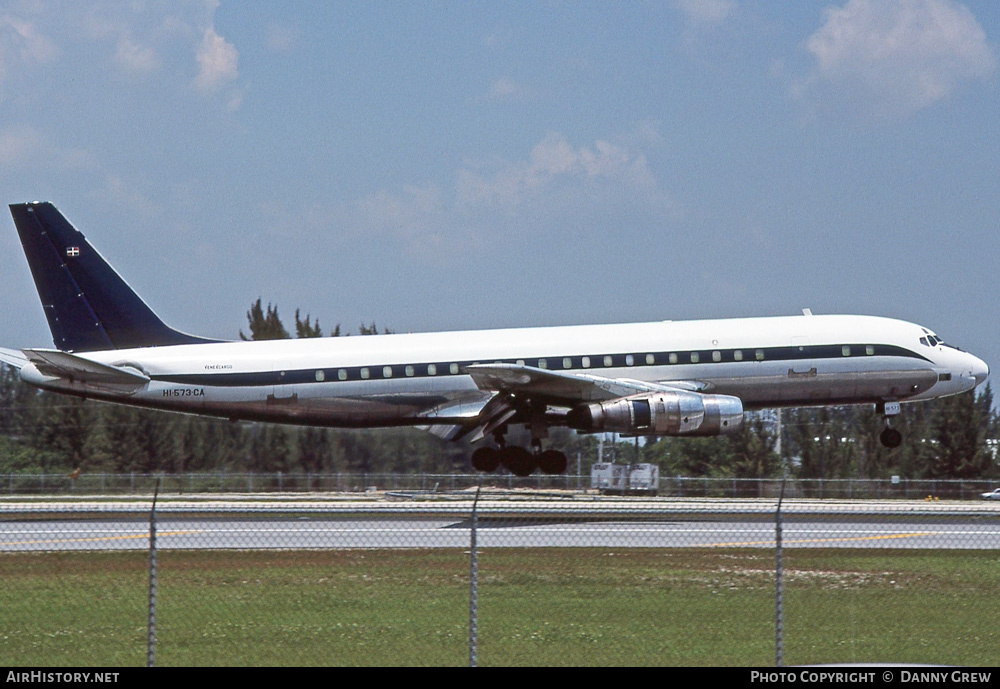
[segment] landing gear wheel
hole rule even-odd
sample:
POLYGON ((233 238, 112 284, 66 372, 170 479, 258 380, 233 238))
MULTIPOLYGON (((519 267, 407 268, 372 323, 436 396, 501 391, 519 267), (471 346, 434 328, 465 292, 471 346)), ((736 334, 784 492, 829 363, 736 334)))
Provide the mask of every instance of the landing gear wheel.
POLYGON ((552 475, 564 473, 567 467, 567 459, 564 453, 554 450, 548 450, 538 455, 537 459, 539 467, 543 473, 552 475))
POLYGON ((890 449, 898 447, 902 442, 902 436, 901 432, 893 428, 887 427, 880 435, 880 441, 882 445, 890 449))
POLYGON ((514 446, 505 448, 499 452, 499 458, 504 467, 513 474, 520 477, 526 477, 533 473, 537 466, 535 457, 525 449, 521 447, 514 446))
POLYGON ((500 466, 500 458, 498 450, 491 447, 480 447, 473 452, 471 458, 471 463, 474 469, 483 472, 494 472, 500 466))

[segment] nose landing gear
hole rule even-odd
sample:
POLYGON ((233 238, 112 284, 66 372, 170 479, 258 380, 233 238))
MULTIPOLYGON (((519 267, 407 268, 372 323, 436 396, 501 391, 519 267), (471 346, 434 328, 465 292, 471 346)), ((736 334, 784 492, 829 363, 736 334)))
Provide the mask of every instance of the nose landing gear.
POLYGON ((900 431, 891 427, 889 420, 892 416, 897 416, 900 412, 900 403, 897 401, 889 401, 887 402, 881 402, 876 405, 876 411, 884 417, 886 426, 879 436, 880 441, 882 445, 890 449, 899 447, 902 442, 902 435, 900 431))
POLYGON ((880 434, 879 438, 882 445, 890 449, 898 447, 902 442, 902 433, 896 429, 887 426, 880 434))

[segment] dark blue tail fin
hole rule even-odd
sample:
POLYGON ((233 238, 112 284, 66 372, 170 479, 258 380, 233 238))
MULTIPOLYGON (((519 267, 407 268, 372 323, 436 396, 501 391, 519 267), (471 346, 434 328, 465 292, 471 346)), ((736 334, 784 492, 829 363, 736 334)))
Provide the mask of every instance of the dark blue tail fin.
POLYGON ((213 341, 184 334, 167 326, 155 314, 58 210, 50 203, 11 204, 10 209, 35 282, 56 347, 61 350, 79 352, 152 346, 204 343, 213 341))

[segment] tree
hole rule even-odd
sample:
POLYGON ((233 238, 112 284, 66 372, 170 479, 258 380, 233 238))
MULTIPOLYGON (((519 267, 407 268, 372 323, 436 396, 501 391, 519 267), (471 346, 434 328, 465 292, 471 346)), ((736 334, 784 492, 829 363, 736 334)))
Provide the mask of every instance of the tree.
POLYGON ((991 473, 992 463, 986 444, 986 432, 989 425, 988 407, 982 405, 992 403, 992 392, 983 393, 983 404, 977 399, 973 390, 960 394, 938 400, 931 423, 935 451, 929 474, 933 478, 983 478, 991 473))
POLYGON ((768 478, 779 474, 780 460, 775 449, 777 437, 768 429, 768 422, 757 413, 746 419, 738 432, 729 437, 731 449, 728 466, 723 468, 732 476, 738 478, 768 478))
MULTIPOLYGON (((322 337, 321 329, 317 318, 313 324, 310 324, 310 316, 307 314, 304 321, 300 319, 300 310, 296 308, 295 315, 296 338, 315 338, 322 337)), ((339 335, 339 323, 332 335, 333 336, 339 335)))
MULTIPOLYGON (((359 335, 376 335, 380 333, 375 322, 373 320, 370 325, 366 326, 363 322, 359 325, 359 335)), ((383 328, 383 334, 392 334, 393 331, 387 328, 383 328)))
POLYGON ((248 326, 250 331, 249 338, 241 330, 239 334, 242 340, 262 340, 289 339, 289 334, 283 325, 278 315, 277 305, 273 306, 269 303, 266 312, 263 310, 261 298, 258 298, 247 313, 248 326))

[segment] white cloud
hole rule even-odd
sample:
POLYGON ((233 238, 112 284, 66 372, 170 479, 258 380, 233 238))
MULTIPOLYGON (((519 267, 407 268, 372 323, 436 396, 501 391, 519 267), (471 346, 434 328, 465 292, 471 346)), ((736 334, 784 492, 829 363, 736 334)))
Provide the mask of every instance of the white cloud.
POLYGON ((727 19, 735 8, 737 4, 732 0, 676 0, 673 5, 685 15, 689 23, 693 25, 705 25, 718 24, 727 19))
POLYGON ((125 74, 131 83, 154 76, 160 89, 193 89, 217 97, 231 109, 239 108, 243 94, 234 82, 240 77, 238 49, 215 30, 215 15, 219 6, 217 0, 147 0, 125 3, 115 0, 89 0, 83 3, 74 0, 26 1, 4 6, 0 0, 0 79, 6 85, 32 84, 42 73, 38 66, 43 64, 62 71, 71 69, 98 79, 105 75, 125 74))
POLYGON ((43 140, 41 134, 33 128, 25 126, 20 126, 0 130, 0 165, 7 167, 13 167, 27 160, 32 151, 37 150, 41 145, 43 140))
POLYGON ((129 181, 116 174, 106 174, 104 181, 104 188, 101 194, 101 198, 118 205, 124 206, 140 214, 146 219, 158 217, 162 212, 162 207, 149 196, 138 189, 133 181, 129 181))
POLYGON ((204 33, 202 41, 197 50, 196 57, 199 67, 199 72, 194 82, 196 87, 200 90, 210 92, 217 90, 221 85, 238 77, 238 53, 235 47, 215 32, 214 28, 207 28, 204 33))
MULTIPOLYGON (((603 139, 588 146, 574 147, 563 134, 549 133, 522 160, 491 165, 488 170, 458 169, 453 186, 442 188, 435 184, 406 185, 399 191, 381 190, 321 215, 328 232, 332 222, 340 237, 384 236, 400 242, 402 248, 426 257, 437 257, 488 248, 516 238, 549 236, 558 237, 568 232, 605 231, 609 225, 626 217, 654 216, 658 222, 670 219, 674 206, 660 187, 643 154, 603 139)), ((296 219, 297 231, 308 224, 296 219)))
POLYGON ((467 207, 482 205, 497 206, 510 210, 535 198, 551 186, 568 183, 579 187, 607 183, 633 190, 650 190, 656 188, 656 181, 643 154, 636 154, 607 141, 597 140, 592 148, 574 148, 562 134, 550 133, 530 151, 527 161, 510 165, 492 174, 483 175, 467 170, 459 171, 457 203, 467 207))
POLYGON ((63 147, 55 143, 36 127, 29 125, 15 125, 0 129, 0 166, 10 170, 20 167, 53 167, 60 170, 92 170, 96 168, 94 156, 85 149, 63 147))
POLYGON ((526 95, 525 89, 519 84, 507 77, 502 77, 493 82, 488 93, 490 99, 495 100, 514 100, 522 98, 526 95))
POLYGON ((825 22, 804 44, 815 60, 815 66, 809 78, 795 85, 793 92, 810 102, 837 106, 845 104, 862 115, 880 117, 904 116, 948 97, 966 83, 984 78, 995 72, 997 60, 982 28, 968 8, 952 0, 850 0, 845 6, 824 10, 825 22))
POLYGON ((138 74, 154 72, 159 66, 159 60, 154 50, 147 46, 139 44, 127 36, 123 36, 118 42, 115 60, 125 71, 138 74))
POLYGON ((422 187, 414 185, 405 185, 401 194, 392 194, 382 191, 364 198, 358 203, 359 221, 372 232, 413 238, 435 232, 435 226, 441 221, 444 210, 439 190, 433 185, 422 187))
POLYGON ((273 25, 267 30, 266 45, 271 51, 282 53, 291 51, 300 40, 298 30, 290 27, 277 25, 273 25))
POLYGON ((38 30, 33 22, 8 14, 0 15, 0 47, 6 53, 17 54, 21 60, 31 63, 42 63, 51 62, 58 54, 56 44, 47 36, 38 30))

